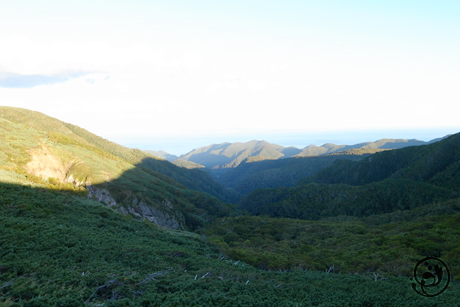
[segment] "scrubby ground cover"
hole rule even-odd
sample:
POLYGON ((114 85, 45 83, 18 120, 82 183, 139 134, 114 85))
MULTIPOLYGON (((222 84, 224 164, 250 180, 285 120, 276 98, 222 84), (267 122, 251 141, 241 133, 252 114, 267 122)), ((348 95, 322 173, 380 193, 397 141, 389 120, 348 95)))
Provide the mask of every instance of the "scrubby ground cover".
POLYGON ((283 272, 261 270, 243 262, 223 256, 215 245, 208 243, 199 235, 187 232, 161 230, 150 222, 133 219, 96 202, 58 191, 14 185, 1 184, 0 200, 0 300, 3 306, 273 306, 455 306, 460 296, 460 287, 454 282, 442 296, 430 299, 419 296, 411 289, 408 278, 388 276, 386 280, 367 274, 337 274, 297 269, 283 272))
POLYGON ((335 272, 354 274, 379 274, 383 276, 411 276, 416 262, 427 256, 440 257, 449 264, 451 272, 456 279, 460 279, 460 250, 458 246, 460 239, 460 199, 447 202, 424 206, 415 211, 409 210, 360 218, 342 216, 321 220, 299 220, 283 218, 271 218, 267 216, 246 216, 220 219, 201 231, 209 240, 218 244, 223 252, 235 258, 240 259, 256 267, 269 270, 287 270, 303 269, 324 271, 333 266, 335 272))

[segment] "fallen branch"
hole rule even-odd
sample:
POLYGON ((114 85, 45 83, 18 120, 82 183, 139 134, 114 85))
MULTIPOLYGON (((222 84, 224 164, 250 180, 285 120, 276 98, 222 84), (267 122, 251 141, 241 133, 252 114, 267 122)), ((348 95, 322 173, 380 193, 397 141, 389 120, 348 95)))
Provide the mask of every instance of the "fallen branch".
POLYGON ((154 281, 155 277, 161 276, 168 273, 170 271, 161 271, 157 272, 147 275, 145 279, 137 284, 138 285, 148 282, 148 281, 153 279, 154 281))

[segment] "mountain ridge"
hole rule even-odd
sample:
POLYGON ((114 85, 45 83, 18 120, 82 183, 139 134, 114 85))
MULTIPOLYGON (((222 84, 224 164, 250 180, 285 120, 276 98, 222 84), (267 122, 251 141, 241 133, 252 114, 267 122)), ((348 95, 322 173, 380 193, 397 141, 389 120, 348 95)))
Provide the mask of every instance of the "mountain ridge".
MULTIPOLYGON (((240 142, 231 143, 227 142, 217 144, 213 144, 195 149, 185 154, 181 155, 175 160, 177 164, 187 165, 184 161, 194 162, 197 167, 204 167, 210 169, 226 169, 235 168, 249 158, 255 159, 259 161, 266 159, 283 159, 293 157, 304 157, 324 155, 329 154, 356 149, 397 149, 412 146, 418 146, 430 144, 440 139, 435 139, 427 142, 414 139, 393 139, 385 138, 370 142, 364 142, 351 145, 339 145, 332 143, 326 143, 320 146, 311 144, 301 149, 293 146, 286 147, 265 141, 252 140, 244 143, 240 142)), ((192 164, 187 167, 193 167, 192 164)))
POLYGON ((428 145, 408 147, 387 151, 378 152, 357 161, 338 159, 328 166, 299 181, 295 187, 254 190, 239 202, 239 206, 256 215, 268 214, 274 217, 284 217, 314 219, 341 215, 362 216, 386 213, 396 210, 405 210, 439 201, 447 201, 458 197, 458 189, 460 187, 460 132, 428 145))

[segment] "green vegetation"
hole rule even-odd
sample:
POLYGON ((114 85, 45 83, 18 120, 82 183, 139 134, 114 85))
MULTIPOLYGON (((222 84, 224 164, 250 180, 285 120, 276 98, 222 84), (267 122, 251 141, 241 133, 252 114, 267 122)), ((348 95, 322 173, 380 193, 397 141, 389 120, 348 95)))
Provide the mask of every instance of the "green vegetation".
POLYGON ((327 143, 321 146, 310 145, 303 149, 300 153, 295 156, 299 157, 314 156, 328 154, 340 154, 344 153, 349 154, 358 154, 373 153, 385 150, 392 149, 398 149, 410 146, 415 146, 426 145, 437 140, 426 142, 413 139, 412 140, 398 139, 382 139, 374 142, 369 142, 361 143, 353 145, 338 145, 331 143, 327 143))
POLYGON ((289 188, 263 189, 253 191, 239 203, 240 207, 255 215, 268 215, 272 217, 285 217, 305 219, 317 219, 342 215, 361 217, 370 215, 387 213, 399 210, 408 210, 438 201, 458 197, 458 193, 452 190, 425 183, 399 179, 386 179, 386 180, 361 186, 353 186, 342 184, 319 184, 315 183, 289 188))
POLYGON ((205 168, 204 166, 193 162, 184 160, 177 159, 172 162, 172 163, 177 166, 189 169, 205 168))
POLYGON ((263 269, 280 270, 288 270, 303 269, 324 271, 331 267, 338 273, 380 274, 384 276, 411 276, 415 262, 427 256, 440 257, 448 263, 452 274, 460 280, 460 268, 459 264, 460 251, 458 244, 460 237, 460 198, 452 201, 428 205, 415 210, 406 210, 388 214, 370 216, 363 218, 355 218, 347 216, 337 216, 333 218, 318 221, 248 216, 220 219, 200 232, 209 236, 209 240, 218 244, 223 252, 231 256, 263 269))
POLYGON ((355 148, 348 152, 330 156, 258 161, 270 157, 270 150, 292 154, 294 149, 270 149, 259 141, 259 155, 255 155, 219 179, 242 193, 249 193, 236 206, 229 203, 239 199, 240 193, 226 189, 201 170, 180 168, 139 150, 126 148, 94 135, 83 129, 29 110, 0 107, 0 306, 364 306, 457 306, 460 295, 460 250, 458 244, 460 237, 460 141, 460 134, 430 145, 368 154, 377 148, 355 148), (412 290, 409 277, 416 262, 426 256, 438 256, 448 263, 454 280, 445 293, 433 299, 421 297, 412 290))
MULTIPOLYGON (((45 115, 41 113, 19 108, 5 107, 0 107, 0 119, 6 120, 10 123, 21 126, 20 130, 26 129, 31 131, 35 131, 40 134, 46 133, 50 141, 62 145, 78 147, 98 153, 102 158, 106 157, 110 159, 116 158, 124 162, 141 167, 147 168, 172 179, 191 189, 208 193, 224 201, 235 203, 239 198, 239 194, 229 190, 217 183, 209 174, 195 170, 189 170, 174 165, 164 160, 158 159, 151 155, 138 149, 130 149, 117 144, 95 135, 77 126, 67 123, 62 122, 54 118, 45 115)), ((6 132, 16 139, 17 129, 11 128, 6 132)), ((30 141, 28 135, 25 140, 30 141)), ((25 160, 29 160, 28 155, 25 160)))
POLYGON ((236 167, 246 159, 249 158, 257 158, 261 159, 265 158, 270 159, 277 159, 281 157, 289 157, 300 151, 298 148, 294 153, 282 153, 286 149, 282 146, 269 143, 265 141, 260 141, 254 140, 249 142, 243 143, 238 142, 232 143, 213 144, 209 146, 198 148, 179 158, 181 160, 190 161, 204 166, 210 169, 224 169, 236 167))
POLYGON ((181 229, 193 229, 202 227, 206 222, 214 217, 234 214, 234 207, 208 194, 217 194, 224 199, 231 198, 236 195, 214 181, 207 173, 196 170, 188 170, 177 167, 166 161, 158 160, 139 150, 129 149, 103 139, 73 125, 66 124, 37 112, 14 108, 0 107, 1 120, 0 131, 3 139, 0 144, 3 155, 0 156, 0 181, 87 194, 85 187, 91 185, 96 199, 103 200, 126 212, 156 215, 162 215, 154 221, 165 226, 181 229), (39 128, 51 130, 39 131, 32 127, 11 120, 16 120, 39 128), (102 196, 102 190, 107 190, 108 194, 102 196), (191 190, 187 185, 196 188, 191 190), (210 193, 205 194, 202 189, 210 193))
MULTIPOLYGON (((456 306, 460 292, 458 283, 452 283, 447 292, 433 300, 421 297, 412 290, 408 278, 383 275, 376 277, 370 273, 358 275, 307 271, 299 269, 287 272, 261 270, 239 261, 225 257, 212 245, 203 241, 198 235, 191 233, 163 230, 148 222, 133 219, 96 202, 50 190, 12 185, 0 184, 0 300, 3 306, 102 306, 229 306, 263 306, 275 304, 281 306, 433 306, 433 301, 440 306, 456 306)), ((362 231, 345 225, 351 236, 362 231)), ((257 223, 255 229, 262 227, 257 223)), ((269 223, 278 221, 273 218, 269 223)))
POLYGON ((273 160, 268 160, 254 162, 254 159, 248 159, 237 167, 229 170, 222 174, 217 178, 218 182, 244 195, 245 195, 257 189, 267 188, 288 187, 296 185, 301 179, 312 175, 324 168, 331 165, 335 160, 340 159, 359 160, 365 157, 361 155, 351 155, 331 156, 308 157, 299 157, 273 160))
POLYGON ((313 182, 333 184, 334 183, 343 183, 353 185, 362 185, 383 180, 387 178, 399 178, 425 182, 449 188, 455 188, 460 186, 460 148, 460 134, 455 134, 443 140, 429 145, 423 146, 409 147, 397 150, 388 151, 377 153, 366 159, 356 162, 341 160, 337 160, 333 166, 324 169, 313 176, 304 180, 303 183, 313 182))

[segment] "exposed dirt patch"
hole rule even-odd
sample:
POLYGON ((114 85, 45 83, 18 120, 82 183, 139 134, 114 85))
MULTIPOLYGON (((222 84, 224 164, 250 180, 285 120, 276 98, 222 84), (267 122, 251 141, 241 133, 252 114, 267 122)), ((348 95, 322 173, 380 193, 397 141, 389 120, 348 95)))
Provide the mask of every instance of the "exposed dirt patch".
POLYGON ((29 151, 31 158, 30 162, 27 163, 25 167, 26 172, 33 175, 45 178, 55 178, 64 183, 66 177, 66 173, 68 168, 64 166, 59 158, 52 155, 47 148, 43 146, 39 149, 36 149, 29 151))

